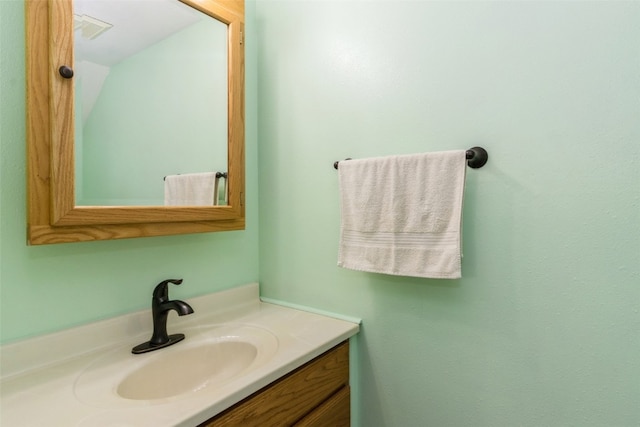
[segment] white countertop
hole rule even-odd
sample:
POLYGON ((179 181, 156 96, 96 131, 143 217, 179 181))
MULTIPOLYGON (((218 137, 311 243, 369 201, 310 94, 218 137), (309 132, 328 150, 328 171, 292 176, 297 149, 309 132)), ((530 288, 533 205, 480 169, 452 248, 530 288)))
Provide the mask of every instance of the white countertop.
POLYGON ((33 426, 87 427, 120 426, 196 426, 277 379, 359 332, 358 320, 351 321, 260 301, 258 284, 254 283, 212 294, 187 300, 194 310, 194 314, 179 317, 171 313, 168 320, 168 333, 185 333, 187 339, 170 347, 139 355, 131 355, 131 348, 149 339, 151 334, 151 313, 147 310, 7 345, 1 347, 0 412, 0 425, 4 427, 33 426), (264 346, 263 357, 258 357, 250 367, 235 377, 213 384, 204 382, 198 389, 175 396, 151 400, 134 400, 121 398, 116 391, 117 386, 126 375, 149 362, 188 348, 200 339, 231 334, 242 334, 245 330, 271 337, 264 346))

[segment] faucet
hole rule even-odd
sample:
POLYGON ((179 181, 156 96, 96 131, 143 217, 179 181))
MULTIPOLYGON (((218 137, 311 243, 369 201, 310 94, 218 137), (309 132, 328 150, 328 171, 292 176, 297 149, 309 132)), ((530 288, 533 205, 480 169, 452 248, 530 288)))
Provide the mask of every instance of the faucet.
POLYGON ((194 312, 190 305, 180 300, 169 300, 168 291, 168 283, 178 285, 182 283, 182 279, 167 279, 158 284, 153 291, 152 302, 153 333, 150 340, 132 348, 132 353, 137 354, 152 351, 172 345, 184 339, 185 334, 176 334, 168 335, 166 326, 169 311, 174 310, 181 316, 190 314, 194 312))

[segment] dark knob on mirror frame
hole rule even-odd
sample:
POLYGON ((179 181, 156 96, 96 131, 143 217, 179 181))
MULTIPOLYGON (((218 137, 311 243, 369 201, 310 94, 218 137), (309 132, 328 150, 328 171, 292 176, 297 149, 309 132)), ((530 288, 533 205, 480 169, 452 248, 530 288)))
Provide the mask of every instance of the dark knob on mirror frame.
POLYGON ((66 79, 68 79, 72 78, 74 74, 73 69, 64 65, 59 68, 59 72, 62 77, 66 79))

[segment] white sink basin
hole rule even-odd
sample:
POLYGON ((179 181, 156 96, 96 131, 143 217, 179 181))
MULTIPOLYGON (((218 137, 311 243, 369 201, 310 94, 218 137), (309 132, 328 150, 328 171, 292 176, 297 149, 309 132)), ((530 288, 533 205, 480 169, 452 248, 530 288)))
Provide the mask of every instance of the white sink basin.
POLYGON ((117 349, 103 356, 90 365, 78 378, 74 387, 76 396, 86 403, 105 405, 127 405, 160 403, 198 393, 216 386, 221 386, 258 368, 268 361, 277 351, 278 341, 274 334, 265 329, 254 326, 242 325, 213 325, 183 330, 187 339, 172 346, 139 355, 132 355, 129 347, 117 349))
POLYGON ((117 392, 122 398, 138 400, 150 400, 170 397, 191 391, 195 391, 212 383, 232 378, 247 368, 256 358, 258 350, 252 343, 232 340, 206 344, 169 353, 150 362, 128 375, 118 386, 117 392))

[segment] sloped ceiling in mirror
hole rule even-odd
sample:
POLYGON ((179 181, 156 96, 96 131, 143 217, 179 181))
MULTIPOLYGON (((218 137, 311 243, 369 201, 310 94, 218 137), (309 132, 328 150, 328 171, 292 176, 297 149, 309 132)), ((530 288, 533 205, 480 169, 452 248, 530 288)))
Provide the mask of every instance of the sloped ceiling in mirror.
POLYGON ((203 15, 177 0, 73 0, 74 24, 74 45, 75 61, 74 68, 77 75, 81 76, 82 120, 85 123, 101 90, 103 84, 112 66, 183 29, 199 21, 203 15))
POLYGON ((175 0, 74 0, 73 12, 76 17, 75 53, 78 58, 105 66, 111 66, 157 42, 196 22, 201 18, 196 11, 175 0), (94 33, 90 30, 85 32, 85 37, 82 37, 82 22, 93 29, 93 20, 97 20, 111 25, 105 31, 91 38, 94 33))

